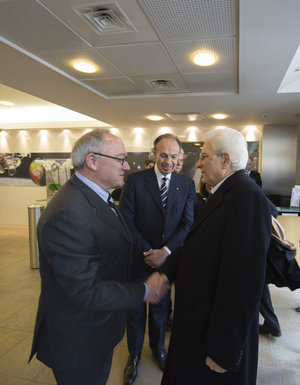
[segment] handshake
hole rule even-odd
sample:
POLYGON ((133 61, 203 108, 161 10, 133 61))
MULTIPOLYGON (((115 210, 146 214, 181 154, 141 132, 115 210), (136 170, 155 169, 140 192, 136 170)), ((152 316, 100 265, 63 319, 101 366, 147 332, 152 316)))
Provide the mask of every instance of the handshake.
POLYGON ((170 288, 170 285, 167 276, 164 274, 160 274, 159 272, 155 272, 149 276, 145 283, 147 285, 148 291, 147 295, 146 300, 147 301, 153 304, 158 303, 160 302, 170 288))

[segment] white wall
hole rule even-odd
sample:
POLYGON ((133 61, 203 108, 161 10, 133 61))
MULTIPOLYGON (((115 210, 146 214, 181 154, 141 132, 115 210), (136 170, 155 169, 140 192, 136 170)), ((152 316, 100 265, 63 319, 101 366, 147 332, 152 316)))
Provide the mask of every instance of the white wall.
MULTIPOLYGON (((75 141, 85 133, 87 129, 79 128, 71 128, 66 130, 58 129, 40 130, 36 129, 20 130, 9 130, 0 132, 0 153, 13 153, 18 152, 22 153, 39 152, 70 152, 75 141)), ((33 187, 13 186, 7 185, 5 186, 0 186, 0 226, 27 226, 28 223, 27 206, 38 203, 37 200, 46 199, 46 187, 33 187)), ((181 141, 191 142, 204 140, 206 132, 197 127, 185 129, 177 129, 172 131, 166 128, 161 127, 153 130, 146 130, 142 128, 135 128, 131 130, 125 130, 111 129, 111 131, 122 139, 128 152, 147 152, 151 151, 153 141, 157 136, 167 132, 170 132, 178 136, 181 141)), ((251 140, 260 140, 260 132, 258 132, 258 137, 251 140)))
POLYGON ((297 167, 299 157, 298 150, 298 140, 299 130, 297 126, 291 125, 265 126, 263 130, 262 149, 262 170, 263 189, 267 194, 290 195, 293 187, 299 179, 297 175, 298 172, 297 167))
POLYGON ((28 187, 6 186, 0 186, 0 226, 5 227, 28 227, 28 206, 35 204, 40 204, 45 205, 45 202, 40 202, 39 200, 46 200, 46 187, 28 187))

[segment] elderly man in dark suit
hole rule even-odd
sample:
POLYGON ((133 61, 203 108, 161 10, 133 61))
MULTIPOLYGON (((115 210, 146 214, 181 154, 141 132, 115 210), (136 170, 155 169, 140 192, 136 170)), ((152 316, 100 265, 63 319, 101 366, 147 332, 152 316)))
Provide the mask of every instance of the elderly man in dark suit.
POLYGON ((76 142, 72 152, 73 165, 76 171, 72 177, 50 201, 38 224, 38 237, 40 257, 41 291, 31 357, 37 352, 37 358, 51 368, 59 385, 104 385, 109 374, 114 346, 119 342, 125 331, 127 309, 141 306, 146 299, 156 303, 161 295, 154 285, 159 284, 159 275, 150 277, 145 283, 128 283, 132 244, 130 234, 122 217, 110 199, 109 189, 123 184, 124 171, 129 169, 124 146, 121 140, 107 131, 95 130, 83 136, 76 142))
POLYGON ((197 384, 214 385, 255 385, 256 381, 258 350, 258 320, 261 294, 265 279, 266 254, 269 246, 271 234, 271 216, 269 204, 263 192, 245 173, 248 157, 246 141, 240 132, 232 129, 221 129, 213 131, 205 143, 197 166, 201 169, 203 182, 213 186, 210 197, 196 219, 184 245, 169 257, 161 269, 168 277, 170 282, 175 281, 175 305, 173 325, 166 366, 162 381, 162 385, 193 385, 197 384))
MULTIPOLYGON (((132 275, 136 282, 142 282, 157 268, 162 264, 175 249, 182 245, 191 227, 193 220, 193 210, 195 198, 195 191, 194 182, 186 177, 178 175, 174 172, 181 149, 181 144, 177 137, 169 134, 165 134, 158 137, 154 142, 154 154, 156 162, 155 167, 150 169, 129 175, 122 192, 120 203, 120 207, 132 235, 134 243, 134 255, 132 265, 132 275)), ((124 373, 124 384, 129 385, 135 381, 137 374, 137 367, 142 350, 145 331, 146 317, 146 307, 143 303, 138 310, 129 312, 127 327, 127 338, 129 353, 129 358, 124 373)), ((153 356, 163 371, 166 359, 166 353, 164 348, 165 328, 165 321, 168 314, 170 298, 168 294, 158 305, 149 305, 149 340, 153 356)))

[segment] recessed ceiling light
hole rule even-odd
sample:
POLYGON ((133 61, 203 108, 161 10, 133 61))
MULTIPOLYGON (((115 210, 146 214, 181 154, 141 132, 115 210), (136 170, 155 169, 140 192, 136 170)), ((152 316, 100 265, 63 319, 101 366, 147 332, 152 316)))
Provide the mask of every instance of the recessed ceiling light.
POLYGON ((227 115, 222 113, 218 113, 211 115, 214 119, 222 120, 223 119, 227 118, 227 115))
POLYGON ((200 53, 196 53, 193 57, 193 61, 196 65, 203 66, 209 66, 213 65, 216 61, 216 58, 214 54, 206 52, 198 52, 200 53))
POLYGON ((92 73, 96 72, 96 66, 94 64, 83 61, 76 61, 73 63, 73 67, 78 71, 86 73, 92 73))
POLYGON ((7 101, 0 101, 0 104, 4 106, 13 106, 14 104, 14 103, 7 101))
POLYGON ((150 115, 146 117, 148 119, 154 121, 159 121, 163 119, 163 117, 156 115, 150 115))

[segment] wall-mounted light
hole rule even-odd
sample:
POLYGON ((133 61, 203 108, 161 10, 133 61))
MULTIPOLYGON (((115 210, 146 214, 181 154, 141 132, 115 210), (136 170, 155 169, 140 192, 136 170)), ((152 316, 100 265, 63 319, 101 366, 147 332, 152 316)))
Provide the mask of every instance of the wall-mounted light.
POLYGON ((14 105, 15 104, 9 101, 0 101, 0 105, 6 106, 9 107, 14 105))
POLYGON ((8 152, 8 148, 7 137, 6 139, 7 134, 6 131, 2 130, 1 129, 0 136, 0 149, 2 153, 8 152))
POLYGON ((161 135, 169 133, 173 132, 172 131, 169 127, 164 127, 166 126, 162 127, 159 129, 159 134, 161 135))
POLYGON ((189 126, 187 130, 188 130, 188 135, 187 139, 189 142, 193 142, 197 140, 196 135, 197 127, 193 126, 189 126))
POLYGON ((40 140, 41 148, 42 146, 44 148, 48 146, 48 131, 46 130, 41 130, 40 133, 40 140))
POLYGON ((92 128, 88 128, 84 130, 84 134, 86 134, 94 130, 92 128))
POLYGON ((140 127, 135 127, 133 130, 135 134, 142 134, 144 131, 144 129, 140 127))
POLYGON ((199 52, 193 55, 193 61, 196 65, 203 66, 209 66, 213 65, 216 61, 216 57, 214 54, 207 52, 199 52))
POLYGON ((254 125, 247 125, 243 131, 243 134, 248 142, 259 141, 261 136, 260 130, 254 125))
POLYGON ((140 127, 136 127, 133 129, 134 137, 134 144, 136 145, 140 145, 143 143, 142 136, 143 132, 144 134, 144 129, 140 127))
POLYGON ((73 65, 73 68, 80 72, 89 73, 95 73, 97 69, 96 65, 95 65, 92 63, 80 60, 73 62, 72 67, 73 65))
POLYGON ((119 134, 119 130, 117 128, 113 127, 111 128, 109 128, 110 133, 114 135, 118 135, 119 134))

